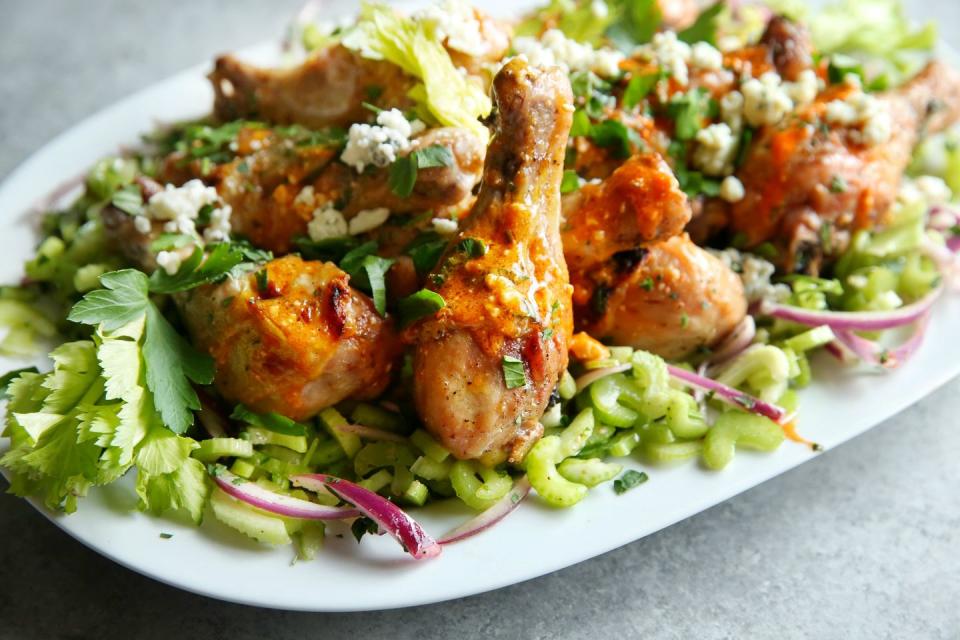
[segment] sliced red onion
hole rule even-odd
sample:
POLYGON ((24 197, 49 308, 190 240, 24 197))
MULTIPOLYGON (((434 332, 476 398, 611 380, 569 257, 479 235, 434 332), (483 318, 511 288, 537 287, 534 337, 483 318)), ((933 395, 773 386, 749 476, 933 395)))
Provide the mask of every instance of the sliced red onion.
POLYGON ((630 363, 625 363, 614 366, 590 371, 575 380, 576 390, 578 393, 594 382, 605 377, 629 370, 633 367, 630 363))
POLYGON ((293 483, 309 490, 318 491, 322 488, 333 492, 345 501, 354 505, 362 514, 376 522, 379 527, 389 533, 416 559, 423 559, 435 557, 441 553, 442 547, 430 536, 425 532, 423 527, 397 506, 385 498, 356 484, 346 480, 324 474, 302 474, 289 477, 293 483))
POLYGON ((930 208, 928 218, 928 227, 940 231, 948 231, 960 223, 960 210, 953 206, 942 204, 938 204, 930 208))
POLYGON ((841 363, 846 364, 848 363, 847 351, 841 344, 836 341, 825 344, 824 346, 825 350, 841 363))
POLYGON ((953 235, 946 240, 946 245, 949 250, 953 253, 960 252, 960 235, 953 235))
POLYGON ((352 508, 324 506, 290 496, 275 493, 251 481, 226 471, 223 471, 214 476, 215 483, 225 492, 233 497, 259 509, 287 517, 314 520, 337 520, 355 518, 361 515, 360 511, 352 508))
POLYGON ((836 334, 837 340, 862 360, 871 364, 893 369, 902 364, 913 355, 923 342, 929 318, 929 314, 922 317, 918 323, 913 333, 906 341, 896 348, 889 349, 875 342, 862 337, 850 330, 839 330, 836 334))
POLYGON ((406 438, 397 434, 382 430, 362 425, 348 424, 339 425, 334 428, 338 431, 355 434, 360 437, 370 440, 405 442, 406 438))
POLYGON ((749 346, 753 341, 756 335, 756 326, 754 318, 748 314, 714 350, 708 361, 712 364, 718 364, 727 360, 737 355, 749 346))
POLYGON ((464 540, 492 527, 512 512, 530 492, 531 486, 527 477, 523 476, 516 481, 510 491, 490 507, 470 520, 450 531, 438 540, 439 544, 448 544, 464 540))
POLYGON ((791 419, 786 410, 779 406, 765 401, 711 379, 672 365, 666 365, 670 374, 676 379, 690 386, 712 392, 720 399, 739 408, 768 418, 780 424, 787 422, 791 419))
POLYGON ((822 311, 812 310, 765 301, 761 305, 759 313, 773 317, 810 326, 829 325, 833 330, 872 331, 890 329, 913 323, 926 314, 942 293, 943 287, 938 287, 915 303, 889 311, 870 311, 854 312, 822 311))

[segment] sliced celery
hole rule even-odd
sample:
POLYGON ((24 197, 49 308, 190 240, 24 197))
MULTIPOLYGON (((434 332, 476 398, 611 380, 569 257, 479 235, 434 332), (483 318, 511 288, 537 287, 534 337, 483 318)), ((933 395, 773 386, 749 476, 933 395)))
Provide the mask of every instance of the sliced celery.
POLYGON ((784 341, 784 346, 792 350, 797 353, 801 353, 807 351, 820 347, 834 340, 835 336, 829 326, 823 326, 817 327, 792 337, 784 341))
POLYGON ((323 546, 325 535, 325 527, 324 523, 316 521, 305 521, 302 526, 296 538, 297 553, 299 559, 308 561, 314 559, 323 546))
POLYGON ((255 509, 233 498, 218 488, 215 488, 210 497, 210 503, 215 517, 224 524, 244 534, 261 542, 272 544, 289 544, 291 540, 285 522, 282 518, 271 516, 255 509))
POLYGON ((558 388, 558 393, 563 400, 571 400, 576 394, 576 383, 569 371, 565 370, 561 378, 558 388))
POLYGON ((622 465, 614 463, 607 463, 597 459, 588 459, 584 460, 572 458, 568 458, 558 465, 557 469, 564 478, 572 482, 592 487, 615 478, 623 469, 622 465))
POLYGON ((556 466, 563 458, 561 441, 559 437, 553 436, 544 438, 537 442, 528 454, 525 460, 525 464, 528 478, 532 486, 543 500, 549 505, 559 507, 568 507, 582 500, 589 490, 585 485, 572 482, 561 476, 556 466))
POLYGON ((674 391, 671 395, 671 400, 668 406, 666 417, 667 426, 678 438, 693 439, 702 437, 709 427, 704 419, 694 398, 686 392, 674 391))
POLYGON ((628 427, 633 426, 640 416, 637 412, 620 404, 618 401, 623 391, 625 376, 618 374, 605 377, 592 383, 589 387, 591 402, 597 418, 600 422, 617 427, 628 427))
POLYGON ((559 437, 560 445, 560 453, 562 457, 569 457, 577 455, 583 448, 593 432, 595 422, 592 409, 585 409, 579 413, 562 433, 559 437))
POLYGON ((323 425, 327 431, 338 443, 348 458, 353 458, 362 447, 362 443, 359 437, 355 434, 342 431, 338 428, 348 424, 345 418, 335 409, 331 408, 327 408, 320 413, 319 417, 323 425))
POLYGON ((608 450, 611 457, 623 457, 629 455, 637 446, 642 440, 636 431, 630 430, 619 433, 611 439, 608 450))
POLYGON ((415 479, 408 487, 401 497, 405 502, 414 506, 423 506, 426 502, 429 496, 429 490, 426 485, 415 479))
POLYGON ((394 478, 392 473, 386 469, 381 469, 368 478, 358 481, 359 485, 373 492, 377 492, 390 484, 394 478))
POLYGON ((355 407, 350 416, 353 423, 387 431, 404 434, 409 432, 408 426, 403 416, 374 405, 366 403, 360 403, 355 407))
POLYGON ((245 431, 251 444, 256 445, 274 445, 288 448, 299 453, 303 453, 307 451, 307 437, 302 435, 296 436, 277 433, 261 427, 249 426, 245 431))
POLYGON ((230 471, 236 475, 247 479, 251 478, 256 470, 256 466, 243 459, 236 459, 230 468, 230 471))
POLYGON ((441 480, 449 477, 452 461, 449 459, 439 463, 425 456, 421 456, 411 465, 410 470, 416 475, 427 480, 441 480))
POLYGON ((720 415, 704 439, 703 460, 707 467, 716 470, 724 468, 733 459, 737 446, 765 451, 772 451, 778 448, 784 439, 783 431, 779 425, 764 417, 739 411, 729 411, 720 415))
POLYGON ((645 443, 642 449, 644 457, 652 462, 661 463, 673 462, 687 459, 699 455, 703 448, 702 440, 686 441, 660 444, 652 443, 645 443))
POLYGON ((250 441, 233 438, 211 438, 200 442, 198 448, 193 451, 191 455, 202 462, 212 462, 222 457, 231 457, 246 458, 252 456, 254 452, 252 443, 250 441))
POLYGON ((422 429, 418 429, 411 434, 410 439, 416 447, 420 449, 427 457, 437 462, 443 462, 451 453, 440 445, 432 436, 422 429))
POLYGON ((353 467, 357 475, 361 477, 366 476, 369 472, 379 468, 400 466, 409 468, 417 457, 410 446, 403 443, 383 441, 369 443, 362 448, 353 459, 353 467))

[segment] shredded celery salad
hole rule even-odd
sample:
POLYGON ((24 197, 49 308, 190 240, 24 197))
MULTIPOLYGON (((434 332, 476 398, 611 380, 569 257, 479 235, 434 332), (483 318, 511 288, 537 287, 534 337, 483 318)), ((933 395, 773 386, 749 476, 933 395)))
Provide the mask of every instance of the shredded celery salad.
MULTIPOLYGON (((0 460, 15 495, 40 497, 50 509, 73 513, 87 492, 132 473, 140 509, 156 514, 180 509, 199 524, 206 514, 263 543, 294 546, 298 558, 311 559, 323 545, 326 527, 335 521, 348 526, 359 541, 366 532, 388 532, 415 558, 433 558, 446 545, 475 535, 507 516, 528 494, 553 507, 572 507, 594 489, 622 494, 656 477, 656 466, 696 459, 708 470, 721 471, 741 448, 774 452, 789 437, 803 442, 792 427, 798 411, 798 391, 811 382, 810 354, 819 350, 879 367, 898 367, 917 348, 934 301, 956 276, 960 220, 960 137, 951 133, 923 141, 905 179, 890 226, 875 233, 860 231, 826 277, 776 277, 765 258, 729 247, 718 251, 753 293, 752 313, 721 345, 687 362, 670 362, 631 347, 591 344, 590 356, 572 360, 542 420, 546 432, 519 465, 490 467, 453 458, 423 427, 404 400, 341 403, 304 422, 235 405, 222 411, 213 387, 214 361, 187 340, 170 296, 255 270, 273 256, 227 234, 200 240, 182 229, 163 235, 152 249, 161 253, 197 241, 197 250, 183 262, 147 275, 110 250, 100 213, 109 205, 138 217, 146 206, 134 179, 155 175, 161 159, 173 150, 210 165, 232 157, 240 130, 265 126, 259 122, 189 123, 156 133, 142 152, 98 162, 85 177, 83 194, 68 207, 45 214, 40 242, 21 284, 0 288, 1 355, 28 359, 53 341, 52 370, 18 369, 2 377, 9 447, 0 460), (434 537, 414 520, 416 509, 436 500, 460 500, 478 515, 449 533, 434 537)), ((490 114, 490 99, 456 70, 429 16, 403 17, 382 6, 367 4, 356 23, 338 26, 302 23, 295 28, 307 50, 339 42, 365 56, 390 62, 420 81, 411 92, 419 120, 487 133, 479 119, 490 114)), ((892 1, 847 1, 807 18, 820 54, 835 57, 833 65, 879 89, 907 79, 935 38, 929 28, 911 29, 892 1)), ((517 38, 540 33, 547 22, 575 41, 629 49, 652 39, 660 19, 654 2, 608 0, 602 12, 590 0, 556 0, 516 25, 517 38)), ((297 242, 303 256, 336 261, 384 312, 384 272, 391 264, 376 255, 376 246, 347 238, 297 242)), ((736 14, 719 5, 706 10, 680 40, 745 43, 758 37, 769 8, 745 4, 736 14)), ((410 160, 396 160, 390 171, 393 192, 408 193, 418 169, 450 162, 429 148, 410 160)), ((345 131, 276 130, 297 146, 343 146, 345 131)), ((407 250, 418 266, 434 264, 445 243, 435 232, 416 239, 407 250)), ((587 105, 609 86, 591 73, 573 72, 574 89, 587 105)), ((407 299, 399 312, 417 317, 443 304, 424 294, 407 299)), ((713 188, 703 176, 684 187, 696 193, 713 188)), ((775 10, 803 13, 784 2, 775 10)), ((522 374, 504 365, 505 379, 522 374)), ((604 133, 587 119, 587 132, 604 133)), ((563 191, 578 188, 575 174, 563 191)), ((410 384, 407 369, 396 385, 410 384)))

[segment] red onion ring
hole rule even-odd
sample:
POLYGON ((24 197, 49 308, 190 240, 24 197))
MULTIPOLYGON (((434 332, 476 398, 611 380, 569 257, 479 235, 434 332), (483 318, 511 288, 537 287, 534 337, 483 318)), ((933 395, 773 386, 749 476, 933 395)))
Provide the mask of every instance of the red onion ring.
POLYGON ((442 545, 449 544, 466 539, 492 527, 512 512, 530 492, 531 486, 527 477, 523 476, 517 480, 509 492, 490 507, 470 520, 450 531, 437 541, 442 545))
POLYGON ((438 556, 443 548, 412 518, 396 505, 385 498, 356 484, 346 480, 324 474, 301 474, 292 476, 289 479, 298 486, 315 491, 326 489, 333 492, 345 501, 353 504, 360 513, 376 522, 379 527, 389 533, 416 559, 425 559, 438 556))
POLYGON ((339 520, 359 517, 361 513, 357 509, 325 506, 290 496, 275 493, 257 484, 226 471, 223 471, 213 477, 216 484, 227 494, 254 507, 268 512, 287 517, 312 520, 339 520))

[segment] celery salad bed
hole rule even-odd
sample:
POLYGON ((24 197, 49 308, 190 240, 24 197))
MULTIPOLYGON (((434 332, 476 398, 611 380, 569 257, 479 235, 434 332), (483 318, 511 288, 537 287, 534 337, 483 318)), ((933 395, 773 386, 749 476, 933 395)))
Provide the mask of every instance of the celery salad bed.
MULTIPOLYGON (((98 162, 82 180, 82 193, 72 204, 42 217, 42 238, 20 284, 0 287, 1 356, 29 359, 53 343, 51 370, 19 369, 2 376, 9 447, 0 460, 15 495, 39 497, 52 510, 75 512, 87 492, 134 473, 139 509, 156 514, 181 510, 197 523, 209 516, 265 544, 292 545, 298 558, 310 559, 322 548, 328 525, 348 527, 359 541, 367 533, 390 533, 413 558, 435 558, 444 546, 481 533, 530 498, 555 507, 573 507, 591 491, 656 491, 656 467, 685 460, 720 473, 741 447, 769 452, 786 445, 819 449, 795 429, 803 388, 811 382, 810 355, 819 350, 881 369, 903 365, 918 347, 935 302, 955 282, 960 239, 960 137, 952 131, 925 139, 917 149, 885 228, 854 233, 842 255, 818 276, 774 276, 772 245, 741 252, 738 237, 712 250, 743 279, 751 313, 722 342, 679 363, 579 334, 570 363, 542 419, 544 433, 519 464, 456 460, 419 422, 408 393, 412 373, 406 365, 379 400, 345 401, 304 422, 226 402, 214 390, 215 362, 188 339, 174 297, 203 286, 259 271, 273 256, 230 232, 229 213, 214 190, 195 182, 162 192, 187 202, 188 216, 168 217, 170 228, 152 246, 158 268, 150 274, 139 270, 114 249, 101 215, 109 206, 144 224, 162 214, 164 199, 144 198, 137 181, 154 175, 172 152, 211 167, 235 158, 243 136, 263 123, 200 121, 168 127, 146 137, 140 150, 98 162), (460 500, 478 515, 450 532, 426 532, 415 520, 417 509, 439 500, 460 500)), ((896 4, 885 0, 848 1, 806 16, 800 3, 707 7, 693 25, 669 36, 682 57, 740 47, 757 39, 772 10, 806 22, 831 83, 856 83, 867 94, 897 87, 916 73, 935 42, 932 28, 910 28, 896 4)), ((556 0, 516 23, 512 54, 561 56, 561 44, 589 61, 568 61, 577 105, 574 127, 601 147, 636 144, 628 131, 597 115, 622 80, 635 103, 655 87, 646 77, 624 78, 616 62, 656 38, 661 17, 655 2, 556 0)), ((300 21, 292 28, 291 56, 337 42, 366 56, 388 61, 419 81, 412 93, 416 112, 394 124, 391 113, 374 109, 379 126, 409 137, 413 122, 459 127, 487 135, 479 119, 490 115, 489 98, 459 73, 441 43, 444 15, 465 11, 453 2, 405 17, 379 5, 367 5, 355 21, 334 25, 300 21)), ((388 306, 385 274, 392 264, 335 210, 316 215, 296 248, 305 257, 334 261, 373 300, 379 313, 405 323, 435 312, 444 301, 425 289, 388 306)), ((392 193, 408 197, 419 170, 451 163, 443 148, 431 147, 401 158, 388 158, 392 193)), ((292 146, 334 149, 349 166, 353 131, 289 127, 272 130, 292 146)), ((676 171, 686 193, 736 200, 743 186, 727 172, 698 172, 682 166, 676 171)), ((457 221, 441 220, 412 240, 406 252, 427 272, 445 247, 443 232, 457 221)), ((503 360, 504 385, 526 385, 523 363, 503 360)), ((697 101, 687 101, 671 117, 697 120, 697 101)), ((584 181, 569 170, 562 191, 577 190, 584 181)), ((664 78, 677 73, 677 60, 662 60, 664 78)))

